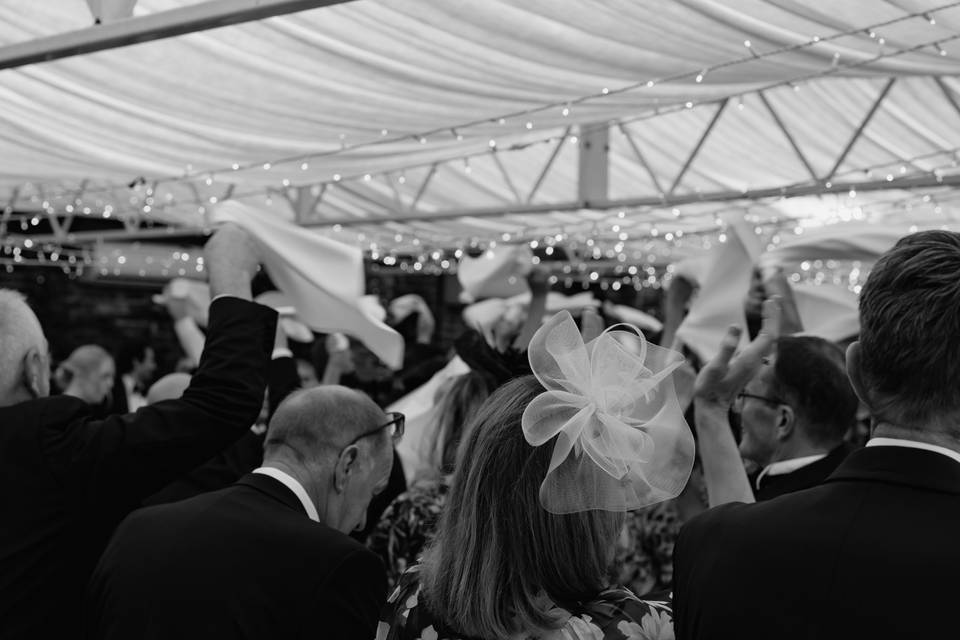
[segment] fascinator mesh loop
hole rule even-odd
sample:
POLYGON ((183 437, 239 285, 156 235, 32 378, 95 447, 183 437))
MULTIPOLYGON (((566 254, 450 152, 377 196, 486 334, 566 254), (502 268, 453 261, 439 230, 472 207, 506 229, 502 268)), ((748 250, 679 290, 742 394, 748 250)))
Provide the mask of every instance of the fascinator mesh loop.
POLYGON ((672 372, 684 362, 679 353, 648 344, 639 330, 631 325, 617 325, 585 344, 569 312, 559 313, 543 325, 535 334, 528 349, 530 367, 546 391, 535 398, 523 412, 522 425, 526 441, 534 447, 553 443, 553 455, 540 490, 540 502, 549 512, 560 514, 589 510, 630 511, 678 496, 688 479, 694 461, 694 441, 673 387, 672 372), (631 332, 615 331, 620 326, 628 328, 631 332))

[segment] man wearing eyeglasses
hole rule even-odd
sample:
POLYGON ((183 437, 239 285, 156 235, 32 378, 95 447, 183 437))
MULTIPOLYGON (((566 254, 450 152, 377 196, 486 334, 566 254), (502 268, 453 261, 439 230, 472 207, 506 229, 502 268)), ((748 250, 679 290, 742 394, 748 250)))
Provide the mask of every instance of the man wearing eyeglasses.
POLYGON ((846 375, 843 353, 839 347, 821 338, 788 336, 779 338, 774 352, 736 398, 733 408, 734 420, 739 419, 741 430, 740 452, 743 458, 756 463, 758 469, 749 476, 751 487, 758 502, 821 484, 852 451, 844 442, 845 433, 855 424, 858 401, 846 375))
POLYGON ((335 639, 372 638, 386 597, 386 576, 379 558, 347 534, 364 526, 368 504, 388 484, 396 442, 404 430, 403 414, 386 414, 364 394, 341 386, 325 386, 296 392, 282 402, 272 419, 265 440, 263 465, 230 487, 180 502, 139 510, 121 524, 96 569, 87 592, 87 632, 94 638, 301 638, 310 630, 318 637, 335 639))

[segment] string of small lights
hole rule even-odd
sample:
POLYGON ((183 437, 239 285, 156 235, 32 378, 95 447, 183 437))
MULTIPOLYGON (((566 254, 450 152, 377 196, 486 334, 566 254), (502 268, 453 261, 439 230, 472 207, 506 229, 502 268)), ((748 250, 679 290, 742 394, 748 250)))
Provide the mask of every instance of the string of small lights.
MULTIPOLYGON (((464 140, 464 130, 493 123, 502 126, 514 121, 521 123, 521 134, 537 128, 531 116, 560 108, 563 118, 569 117, 573 106, 604 98, 667 83, 692 79, 699 85, 711 74, 731 67, 824 45, 842 38, 864 34, 877 44, 880 53, 864 60, 845 62, 835 52, 830 68, 767 85, 764 89, 787 85, 797 88, 799 83, 872 63, 880 60, 930 47, 934 48, 942 55, 948 55, 942 44, 957 39, 960 35, 947 35, 925 43, 891 51, 883 50, 887 42, 878 32, 897 23, 918 19, 926 20, 931 26, 937 25, 935 16, 940 12, 957 7, 960 2, 952 2, 863 27, 852 28, 824 36, 815 36, 801 42, 760 52, 749 39, 742 43, 749 53, 739 58, 714 64, 698 70, 688 70, 670 76, 633 82, 613 89, 605 87, 596 92, 561 101, 555 101, 489 118, 477 119, 451 126, 444 126, 417 133, 405 133, 391 136, 389 130, 383 129, 377 139, 347 144, 343 133, 339 137, 339 144, 334 148, 318 152, 283 157, 264 162, 232 163, 228 166, 196 170, 190 164, 181 175, 160 177, 149 181, 152 186, 148 191, 163 183, 201 181, 208 186, 213 184, 216 176, 252 170, 272 171, 281 165, 296 163, 304 173, 309 169, 310 160, 339 154, 376 145, 391 144, 413 139, 423 145, 439 135, 450 135, 457 140, 464 140)), ((705 104, 714 103, 724 98, 715 97, 704 101, 691 101, 665 109, 657 107, 645 114, 617 121, 627 123, 705 104)), ((124 187, 142 186, 148 182, 144 177, 125 185, 102 185, 85 191, 88 195, 113 192, 124 187)), ((47 197, 56 198, 74 194, 72 188, 60 191, 46 189, 47 197)), ((499 144, 496 138, 490 138, 487 153, 514 146, 499 144)), ((552 135, 541 140, 517 143, 522 146, 556 141, 559 137, 552 135)), ((320 183, 337 182, 345 179, 341 174, 334 174, 320 183)), ((285 188, 291 186, 295 181, 285 177, 279 184, 285 188)), ((346 177, 346 179, 370 179, 368 174, 346 177)), ((149 213, 155 203, 145 203, 145 212, 149 213)), ((731 94, 727 98, 741 96, 754 91, 731 94)), ((461 155, 459 159, 467 159, 472 155, 461 155)))

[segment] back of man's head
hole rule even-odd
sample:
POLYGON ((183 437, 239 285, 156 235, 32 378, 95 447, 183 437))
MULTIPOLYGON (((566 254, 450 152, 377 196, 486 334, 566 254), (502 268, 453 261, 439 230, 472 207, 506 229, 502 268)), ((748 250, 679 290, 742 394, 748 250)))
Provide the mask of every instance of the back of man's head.
POLYGON ((861 391, 869 397, 865 399, 876 419, 910 428, 922 428, 929 422, 950 422, 960 410, 960 234, 946 231, 925 231, 904 237, 876 263, 862 291, 859 305, 861 326, 858 371, 861 391))
MULTIPOLYGON (((25 359, 29 350, 34 348, 46 356, 46 341, 38 319, 28 305, 24 296, 16 291, 0 288, 0 407, 21 401, 20 392, 23 386, 25 359)), ((47 388, 49 388, 49 374, 47 370, 47 388)))
POLYGON ((264 445, 264 460, 284 459, 302 466, 315 466, 331 456, 357 437, 381 424, 385 418, 382 410, 365 394, 342 386, 328 385, 297 391, 286 398, 277 409, 270 422, 264 445))
POLYGON ((805 336, 786 336, 778 339, 774 369, 772 396, 785 399, 796 414, 805 436, 814 444, 831 447, 840 443, 849 428, 855 424, 858 401, 846 373, 843 351, 835 344, 819 337, 805 336))

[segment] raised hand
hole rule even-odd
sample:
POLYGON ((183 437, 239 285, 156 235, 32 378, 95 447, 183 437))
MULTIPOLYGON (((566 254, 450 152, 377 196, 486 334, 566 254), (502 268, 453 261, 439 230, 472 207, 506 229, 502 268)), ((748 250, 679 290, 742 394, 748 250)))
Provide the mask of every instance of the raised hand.
POLYGON ((762 366, 764 358, 771 353, 780 334, 781 316, 782 312, 779 296, 774 296, 764 302, 762 311, 763 319, 761 330, 756 338, 742 351, 734 357, 740 343, 741 331, 740 327, 730 327, 727 332, 716 355, 698 374, 694 387, 694 397, 698 402, 721 406, 725 409, 732 404, 736 396, 762 366))
POLYGON ((210 281, 211 298, 221 295, 230 295, 249 300, 253 298, 250 283, 258 268, 260 257, 257 245, 247 232, 234 223, 226 223, 217 230, 207 243, 204 250, 210 281))

